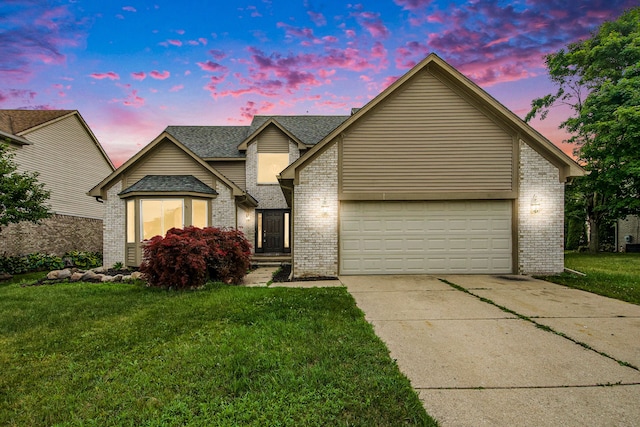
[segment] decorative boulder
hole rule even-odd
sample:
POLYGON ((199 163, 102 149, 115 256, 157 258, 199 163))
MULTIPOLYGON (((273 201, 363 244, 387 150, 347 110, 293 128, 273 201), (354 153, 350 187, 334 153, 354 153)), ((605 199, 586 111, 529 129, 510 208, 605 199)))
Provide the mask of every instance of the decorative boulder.
POLYGON ((72 274, 70 269, 66 268, 67 269, 60 270, 58 274, 58 279, 63 279, 70 278, 72 274))
POLYGON ((83 277, 85 273, 79 272, 75 272, 71 275, 70 280, 70 281, 75 282, 80 281, 83 277))
POLYGON ((58 279, 60 272, 60 270, 52 270, 54 271, 50 271, 47 275, 47 279, 49 280, 53 280, 58 279))

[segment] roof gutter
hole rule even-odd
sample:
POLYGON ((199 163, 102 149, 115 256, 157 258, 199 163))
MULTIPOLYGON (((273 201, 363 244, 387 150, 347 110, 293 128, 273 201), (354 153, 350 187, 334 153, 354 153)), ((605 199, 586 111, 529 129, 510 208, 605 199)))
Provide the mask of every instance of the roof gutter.
POLYGON ((8 138, 11 141, 13 141, 19 145, 31 145, 33 144, 29 141, 23 138, 0 130, 0 137, 8 138))

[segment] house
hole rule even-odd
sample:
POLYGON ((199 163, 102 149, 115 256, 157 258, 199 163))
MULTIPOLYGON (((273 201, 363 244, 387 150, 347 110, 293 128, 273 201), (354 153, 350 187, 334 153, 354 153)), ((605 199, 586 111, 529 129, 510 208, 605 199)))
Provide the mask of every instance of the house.
POLYGON ((14 150, 18 172, 39 172, 38 180, 50 193, 49 205, 54 215, 38 224, 23 222, 4 227, 0 233, 0 255, 21 255, 31 253, 43 253, 59 255, 75 250, 102 252, 104 206, 86 195, 92 184, 115 169, 102 147, 78 111, 74 110, 0 110, 0 141, 8 143, 14 150))
POLYGON ((640 252, 640 217, 637 215, 629 215, 624 218, 617 220, 615 224, 615 243, 616 251, 625 252, 640 252))
POLYGON ((585 171, 535 130, 436 55, 431 54, 361 109, 353 109, 351 116, 255 116, 250 126, 168 127, 161 135, 90 191, 91 195, 102 198, 107 206, 105 237, 105 263, 122 261, 135 266, 141 261, 140 243, 172 226, 205 225, 236 227, 244 231, 254 246, 257 258, 263 254, 290 254, 294 277, 358 274, 457 273, 469 274, 552 273, 563 271, 563 213, 564 181, 585 171))

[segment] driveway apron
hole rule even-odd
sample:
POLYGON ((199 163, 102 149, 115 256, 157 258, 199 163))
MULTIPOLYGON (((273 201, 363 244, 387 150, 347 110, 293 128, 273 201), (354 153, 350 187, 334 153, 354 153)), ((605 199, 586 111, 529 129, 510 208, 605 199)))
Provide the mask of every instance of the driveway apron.
POLYGON ((640 426, 640 306, 634 305, 522 276, 403 276, 344 276, 340 279, 351 293, 380 338, 385 342, 401 370, 410 380, 428 412, 443 426, 531 426, 551 425, 574 426, 640 426))

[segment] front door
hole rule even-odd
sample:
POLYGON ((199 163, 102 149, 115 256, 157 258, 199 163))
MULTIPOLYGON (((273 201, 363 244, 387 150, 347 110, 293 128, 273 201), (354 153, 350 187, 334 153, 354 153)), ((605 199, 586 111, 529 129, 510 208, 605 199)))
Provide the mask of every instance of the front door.
POLYGON ((290 210, 276 209, 258 210, 256 212, 256 252, 261 253, 286 253, 290 252, 290 210))

